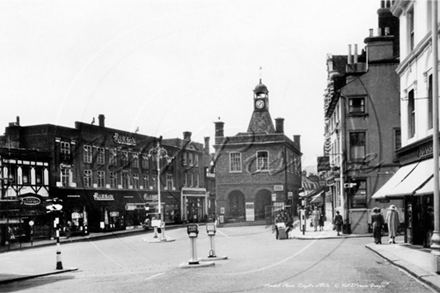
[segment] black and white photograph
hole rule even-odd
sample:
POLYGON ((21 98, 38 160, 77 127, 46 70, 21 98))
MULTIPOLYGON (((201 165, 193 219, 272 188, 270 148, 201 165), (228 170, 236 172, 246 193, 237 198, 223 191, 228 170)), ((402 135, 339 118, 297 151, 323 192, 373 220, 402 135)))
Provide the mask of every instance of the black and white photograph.
POLYGON ((0 228, 0 292, 64 293, 153 292, 191 293, 276 292, 440 292, 439 39, 439 3, 435 0, 0 0, 0 228))

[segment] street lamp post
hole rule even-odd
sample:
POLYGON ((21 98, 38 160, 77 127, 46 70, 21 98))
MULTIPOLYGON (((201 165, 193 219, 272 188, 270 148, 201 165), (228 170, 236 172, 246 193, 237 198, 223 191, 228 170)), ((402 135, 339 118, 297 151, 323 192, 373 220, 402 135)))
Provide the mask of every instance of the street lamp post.
POLYGON ((158 202, 157 206, 158 212, 158 216, 161 221, 163 221, 164 220, 163 215, 161 212, 161 200, 160 179, 160 159, 165 158, 166 158, 168 163, 170 163, 172 159, 168 154, 166 149, 160 146, 160 139, 157 143, 156 147, 151 148, 149 151, 149 157, 154 157, 156 158, 157 170, 157 182, 158 202))

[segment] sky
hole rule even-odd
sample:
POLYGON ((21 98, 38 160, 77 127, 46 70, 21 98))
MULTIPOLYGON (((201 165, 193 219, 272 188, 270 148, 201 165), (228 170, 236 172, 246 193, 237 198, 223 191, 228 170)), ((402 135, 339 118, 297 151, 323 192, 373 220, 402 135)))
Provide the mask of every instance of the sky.
POLYGON ((253 90, 261 78, 269 91, 270 112, 272 119, 283 117, 285 136, 301 135, 302 168, 315 173, 317 157, 323 155, 324 131, 324 92, 327 82, 326 54, 347 55, 349 44, 357 44, 360 52, 371 28, 378 28, 377 11, 380 5, 380 0, 288 0, 284 1, 238 0, 177 0, 173 1, 161 0, 90 0, 84 1, 42 0, 38 1, 2 0, 0 4, 0 98, 3 110, 0 116, 0 129, 19 118, 21 126, 51 124, 74 128, 76 121, 89 123, 100 114, 104 114, 106 127, 135 132, 138 127, 140 134, 168 138, 183 138, 183 131, 192 131, 192 141, 204 143, 204 137, 209 137, 214 144, 214 121, 223 121, 225 136, 232 136, 246 131, 253 111, 253 90))

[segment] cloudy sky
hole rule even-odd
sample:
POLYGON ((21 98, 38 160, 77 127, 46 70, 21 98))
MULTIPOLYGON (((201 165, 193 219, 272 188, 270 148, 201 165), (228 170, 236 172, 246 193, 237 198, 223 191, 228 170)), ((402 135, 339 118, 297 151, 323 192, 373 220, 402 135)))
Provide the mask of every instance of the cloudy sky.
POLYGON ((5 127, 19 116, 22 126, 46 123, 72 127, 76 121, 89 123, 100 114, 105 114, 107 127, 134 132, 139 126, 139 133, 167 138, 183 137, 183 131, 191 131, 193 140, 201 143, 207 135, 214 141, 214 122, 220 120, 225 123, 225 135, 231 136, 247 130, 253 108, 253 89, 261 78, 269 90, 271 118, 285 118, 285 134, 290 137, 301 135, 303 158, 303 170, 316 165, 316 157, 322 155, 324 125, 323 112, 323 93, 326 86, 326 54, 347 54, 349 44, 358 44, 359 50, 364 47, 363 39, 369 35, 369 28, 377 28, 377 12, 380 0, 288 0, 284 1, 234 0, 217 1, 201 0, 148 0, 138 1, 128 0, 78 1, 46 0, 36 1, 2 0, 0 6, 0 97, 3 111, 0 117, 0 128, 5 127))

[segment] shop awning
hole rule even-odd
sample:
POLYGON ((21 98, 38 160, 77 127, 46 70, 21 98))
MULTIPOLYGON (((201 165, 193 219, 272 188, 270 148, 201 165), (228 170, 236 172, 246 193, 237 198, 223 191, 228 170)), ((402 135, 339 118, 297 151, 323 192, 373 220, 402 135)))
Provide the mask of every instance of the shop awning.
POLYGON ((322 203, 322 196, 324 195, 325 191, 323 191, 318 194, 312 197, 311 201, 309 202, 313 203, 312 202, 316 204, 318 203, 322 203))
POLYGON ((372 197, 374 199, 384 198, 387 197, 390 192, 397 186, 407 178, 416 167, 418 163, 414 163, 414 164, 407 165, 400 168, 372 197))
POLYGON ((433 159, 423 161, 419 162, 415 168, 401 183, 391 190, 387 197, 400 197, 413 194, 414 192, 422 186, 433 173, 433 159))
POLYGON ((417 163, 402 167, 379 191, 374 194, 372 198, 395 197, 401 197, 409 195, 422 195, 426 194, 433 193, 433 180, 430 179, 433 177, 434 162, 433 159, 429 159, 417 163), (400 179, 400 175, 395 181, 394 178, 403 168, 407 168, 403 172, 407 174, 400 179), (411 169, 408 173, 408 168, 411 169))

